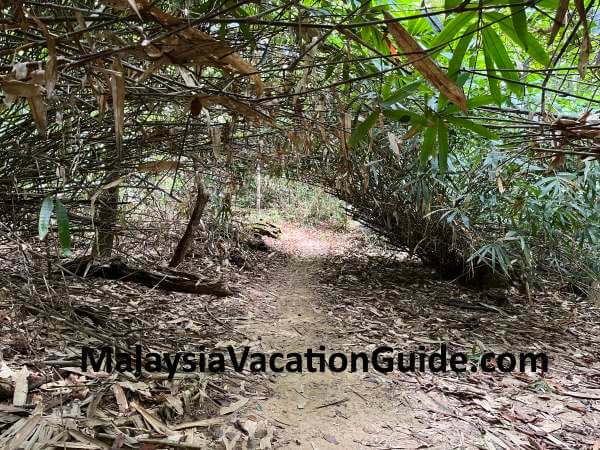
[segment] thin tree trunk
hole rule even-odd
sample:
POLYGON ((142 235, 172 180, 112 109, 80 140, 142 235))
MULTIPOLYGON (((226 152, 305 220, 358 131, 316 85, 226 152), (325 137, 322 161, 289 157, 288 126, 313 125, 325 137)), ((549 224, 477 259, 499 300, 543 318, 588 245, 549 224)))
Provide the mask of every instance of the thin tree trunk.
POLYGON ((194 207, 188 224, 185 231, 180 240, 175 250, 172 258, 169 264, 169 267, 176 267, 182 262, 189 250, 192 244, 195 232, 200 222, 201 217, 208 201, 209 197, 201 180, 198 180, 198 191, 194 207))
POLYGON ((256 184, 256 208, 259 213, 261 209, 261 167, 260 162, 257 167, 256 184))
POLYGON ((110 257, 113 249, 115 234, 115 229, 117 221, 118 203, 118 197, 119 187, 113 187, 103 193, 98 210, 98 220, 97 218, 98 228, 97 241, 94 246, 94 255, 104 257, 110 257))

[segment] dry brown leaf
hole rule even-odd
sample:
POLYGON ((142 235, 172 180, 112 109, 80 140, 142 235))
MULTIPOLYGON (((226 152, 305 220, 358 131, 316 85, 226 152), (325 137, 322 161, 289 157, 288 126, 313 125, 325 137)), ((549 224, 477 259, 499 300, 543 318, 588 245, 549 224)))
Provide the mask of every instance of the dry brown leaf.
MULTIPOLYGON (((389 22, 388 27, 397 44, 402 50, 410 63, 422 74, 443 94, 463 111, 467 112, 467 100, 462 89, 443 72, 430 57, 404 28, 397 22, 389 22)), ((386 19, 390 20, 394 19, 392 15, 386 11, 384 14, 386 19)))
POLYGON ((584 34, 582 43, 580 49, 580 54, 578 66, 578 71, 581 78, 584 78, 586 69, 588 64, 589 57, 591 50, 591 44, 589 32, 589 28, 586 15, 586 10, 584 5, 583 0, 574 0, 580 19, 583 29, 584 34))
POLYGON ((219 414, 222 415, 226 415, 236 411, 240 409, 245 405, 248 403, 249 399, 243 397, 227 406, 223 407, 220 408, 219 414))
POLYGON ((115 58, 112 68, 113 72, 110 77, 111 88, 115 128, 116 147, 119 154, 121 153, 122 148, 124 121, 124 100, 125 92, 124 71, 119 59, 115 58))
POLYGON ((28 387, 28 381, 29 373, 28 368, 24 366, 15 376, 15 382, 13 398, 13 406, 22 406, 27 403, 28 387))
POLYGON ((36 407, 32 414, 22 425, 16 433, 11 441, 8 443, 7 450, 14 450, 18 449, 23 448, 23 444, 35 430, 42 419, 43 406, 40 402, 36 407))
MULTIPOLYGON (((207 65, 218 67, 231 71, 235 71, 248 76, 253 80, 258 97, 264 92, 264 86, 258 71, 254 66, 247 62, 227 43, 216 40, 206 33, 191 27, 189 27, 177 33, 171 34, 159 41, 143 47, 150 58, 154 61, 157 66, 171 64, 185 65, 192 63, 207 65)), ((119 10, 127 10, 135 4, 139 11, 143 11, 153 17, 157 22, 166 27, 171 27, 183 24, 184 21, 161 10, 146 0, 103 0, 103 2, 119 10)))
POLYGON ((32 115, 37 127, 41 132, 45 131, 47 127, 47 106, 42 96, 35 96, 27 99, 30 106, 32 113, 32 115))
POLYGON ((571 0, 561 0, 555 14, 553 25, 551 31, 549 40, 548 45, 552 44, 561 26, 564 26, 566 14, 568 10, 569 2, 571 0))
POLYGON ((118 384, 114 384, 112 387, 113 392, 119 408, 120 413, 126 413, 129 408, 129 406, 126 395, 122 387, 118 384))
POLYGON ((47 37, 48 59, 45 73, 46 81, 46 91, 48 97, 52 97, 57 81, 58 73, 57 60, 56 39, 48 34, 47 37))
POLYGON ((136 401, 131 401, 131 407, 141 414, 147 423, 158 432, 167 435, 172 434, 172 430, 155 416, 143 407, 136 401))
POLYGON ((204 419, 196 421, 184 423, 179 424, 172 427, 173 430, 181 430, 189 428, 202 427, 207 427, 218 424, 223 423, 224 419, 220 417, 215 417, 217 418, 212 418, 204 419))
POLYGON ((195 112, 199 113, 202 107, 206 108, 212 105, 221 105, 232 111, 236 112, 246 117, 247 119, 258 122, 265 120, 270 121, 270 117, 257 110, 254 109, 247 104, 229 97, 214 95, 208 95, 204 96, 196 96, 192 99, 191 106, 191 112, 193 116, 195 112))

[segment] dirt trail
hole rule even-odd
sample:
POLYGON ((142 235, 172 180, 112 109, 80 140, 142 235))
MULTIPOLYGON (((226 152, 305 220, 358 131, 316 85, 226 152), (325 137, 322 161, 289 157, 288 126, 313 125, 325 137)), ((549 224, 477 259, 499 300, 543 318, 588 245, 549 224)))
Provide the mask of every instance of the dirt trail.
MULTIPOLYGON (((398 401, 393 401, 383 387, 385 380, 381 374, 343 372, 305 373, 283 373, 270 375, 272 397, 259 406, 259 413, 278 426, 276 448, 318 449, 362 449, 377 442, 379 432, 382 428, 392 430, 402 421, 407 425, 411 418, 406 417, 398 401)), ((320 257, 340 251, 346 243, 325 241, 317 235, 309 236, 298 230, 290 230, 275 245, 292 255, 285 266, 268 281, 273 300, 257 302, 255 314, 257 321, 248 329, 249 333, 259 335, 264 352, 305 352, 308 347, 318 352, 319 345, 326 346, 326 353, 331 355, 335 351, 348 352, 344 337, 335 335, 315 288, 319 284, 320 257)))

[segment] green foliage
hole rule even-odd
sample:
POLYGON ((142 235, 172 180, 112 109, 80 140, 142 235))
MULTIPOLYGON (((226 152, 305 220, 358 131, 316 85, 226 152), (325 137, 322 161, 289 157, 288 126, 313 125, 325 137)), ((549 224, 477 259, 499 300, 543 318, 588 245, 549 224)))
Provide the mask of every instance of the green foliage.
POLYGON ((69 256, 71 253, 71 238, 68 214, 64 205, 59 199, 55 199, 52 197, 46 197, 43 201, 40 210, 38 224, 38 232, 40 240, 44 240, 48 233, 52 214, 55 213, 57 222, 59 242, 64 256, 69 256))

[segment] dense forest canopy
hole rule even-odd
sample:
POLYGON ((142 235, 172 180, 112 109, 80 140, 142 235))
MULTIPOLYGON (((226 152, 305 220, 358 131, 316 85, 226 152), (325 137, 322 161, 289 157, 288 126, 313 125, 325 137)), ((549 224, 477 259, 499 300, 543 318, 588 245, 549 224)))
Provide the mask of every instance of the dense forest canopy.
POLYGON ((265 173, 319 185, 347 202, 350 213, 397 244, 455 275, 485 266, 508 276, 555 271, 586 285, 597 276, 600 235, 600 207, 597 194, 600 187, 599 50, 600 6, 595 0, 367 1, 205 1, 108 0, 68 2, 0 1, 0 90, 3 102, 0 112, 0 199, 3 234, 28 230, 45 238, 54 216, 63 253, 86 240, 99 254, 110 255, 117 226, 146 221, 143 204, 154 195, 179 204, 201 173, 217 193, 221 217, 227 218, 235 197, 259 168, 265 173))

